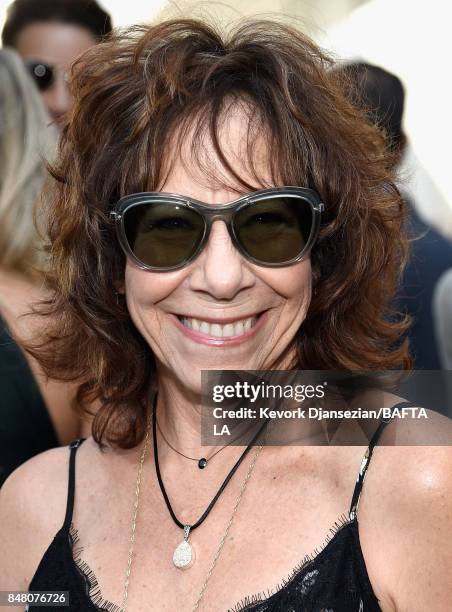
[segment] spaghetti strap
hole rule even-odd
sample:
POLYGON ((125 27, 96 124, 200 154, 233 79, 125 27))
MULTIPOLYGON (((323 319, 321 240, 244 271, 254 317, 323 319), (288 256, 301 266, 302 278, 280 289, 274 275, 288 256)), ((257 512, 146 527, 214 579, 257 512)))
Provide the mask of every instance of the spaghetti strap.
POLYGON ((351 501, 349 512, 349 517, 351 520, 355 519, 360 499, 365 476, 375 447, 385 427, 392 421, 395 410, 407 407, 416 407, 416 405, 408 401, 404 401, 394 405, 391 409, 391 416, 387 418, 382 418, 370 441, 361 463, 351 501))
POLYGON ((64 531, 69 531, 72 520, 75 494, 75 462, 77 450, 85 440, 85 438, 80 438, 70 443, 69 447, 70 451, 69 466, 68 487, 67 500, 66 513, 62 529, 64 531))

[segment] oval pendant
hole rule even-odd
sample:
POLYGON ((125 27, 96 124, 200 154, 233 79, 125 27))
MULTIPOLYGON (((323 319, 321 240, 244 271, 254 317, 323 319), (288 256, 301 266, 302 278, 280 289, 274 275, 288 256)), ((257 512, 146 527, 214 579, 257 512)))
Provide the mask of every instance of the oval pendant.
POLYGON ((184 539, 176 548, 173 554, 173 562, 176 567, 180 569, 187 569, 193 564, 195 556, 194 549, 188 541, 184 539))
POLYGON ((204 469, 207 465, 207 459, 205 458, 201 458, 198 463, 199 470, 200 469, 204 469))

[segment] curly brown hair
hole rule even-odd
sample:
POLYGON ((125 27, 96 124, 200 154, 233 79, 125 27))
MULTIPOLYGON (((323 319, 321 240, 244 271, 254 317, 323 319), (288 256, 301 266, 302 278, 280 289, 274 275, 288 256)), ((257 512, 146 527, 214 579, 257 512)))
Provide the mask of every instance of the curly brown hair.
MULTIPOLYGON (((58 160, 51 170, 56 182, 48 220, 54 275, 55 298, 41 305, 40 312, 49 318, 45 337, 28 348, 50 376, 63 380, 80 380, 78 403, 101 400, 92 426, 95 441, 125 448, 133 447, 143 439, 150 393, 156 386, 156 363, 151 349, 132 323, 123 300, 118 303, 114 285, 123 278, 125 261, 108 214, 111 205, 125 194, 157 189, 162 179, 170 138, 196 123, 196 133, 207 132, 225 168, 242 190, 255 189, 234 172, 222 151, 218 131, 227 98, 247 99, 255 111, 249 122, 249 154, 252 166, 253 139, 264 129, 271 152, 272 173, 282 184, 307 186, 317 190, 326 206, 319 239, 311 254, 314 292, 308 313, 296 338, 297 358, 294 369, 407 369, 411 363, 403 335, 409 323, 391 314, 391 304, 408 248, 402 233, 404 206, 392 174, 392 161, 382 136, 343 95, 341 85, 329 71, 333 61, 306 36, 287 25, 267 20, 248 20, 226 35, 201 20, 178 19, 116 33, 109 40, 87 51, 73 68, 72 90, 75 104, 62 135, 58 160)), ((200 146, 198 137, 193 137, 193 155, 200 146)))

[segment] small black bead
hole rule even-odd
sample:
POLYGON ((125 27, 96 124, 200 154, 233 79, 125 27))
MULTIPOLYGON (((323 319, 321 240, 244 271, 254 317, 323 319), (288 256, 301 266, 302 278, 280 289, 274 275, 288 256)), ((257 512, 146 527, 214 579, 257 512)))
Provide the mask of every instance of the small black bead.
POLYGON ((207 459, 203 458, 201 458, 198 463, 199 470, 200 469, 204 469, 207 465, 207 459))

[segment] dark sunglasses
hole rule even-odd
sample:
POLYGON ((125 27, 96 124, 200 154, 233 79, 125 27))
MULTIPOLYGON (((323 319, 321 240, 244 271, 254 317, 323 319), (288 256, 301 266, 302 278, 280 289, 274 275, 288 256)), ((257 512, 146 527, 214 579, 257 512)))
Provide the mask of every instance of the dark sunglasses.
POLYGON ((294 264, 306 257, 315 242, 319 231, 321 213, 325 207, 316 192, 308 188, 292 187, 282 187, 256 191, 225 205, 211 205, 183 196, 158 192, 132 194, 120 199, 109 214, 116 224, 117 237, 124 251, 140 268, 155 271, 168 271, 181 268, 192 262, 200 253, 207 242, 214 221, 223 220, 226 224, 233 243, 240 253, 250 261, 260 266, 279 267, 294 264))
MULTIPOLYGON (((37 86, 40 91, 45 91, 51 87, 54 82, 56 73, 58 68, 43 62, 37 61, 26 61, 25 64, 30 74, 33 78, 37 86)), ((64 79, 68 81, 68 73, 64 71, 64 79)))

